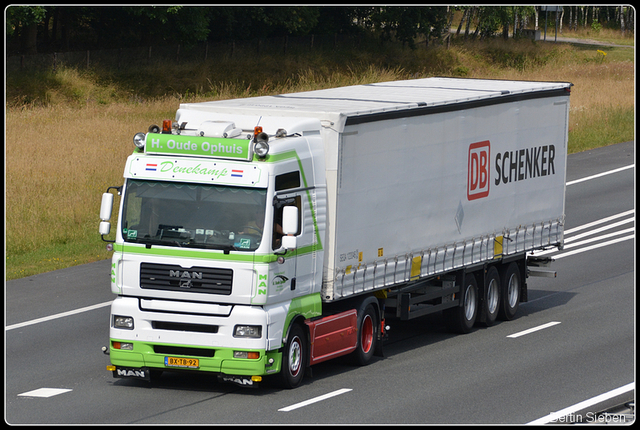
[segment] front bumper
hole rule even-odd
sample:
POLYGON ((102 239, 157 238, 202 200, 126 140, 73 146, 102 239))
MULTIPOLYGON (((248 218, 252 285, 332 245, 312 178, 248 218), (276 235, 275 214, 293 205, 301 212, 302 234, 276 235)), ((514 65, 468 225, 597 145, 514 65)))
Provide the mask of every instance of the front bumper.
MULTIPOLYGON (((170 371, 185 371, 206 372, 218 374, 222 380, 248 385, 246 381, 252 377, 264 376, 280 372, 281 353, 277 351, 251 350, 241 350, 233 348, 195 348, 190 345, 177 345, 155 344, 142 341, 134 341, 123 339, 111 339, 110 348, 111 369, 114 377, 131 377, 149 380, 151 371, 155 370, 170 371), (192 360, 197 359, 197 367, 167 365, 167 357, 187 358, 192 360), (250 352, 259 354, 258 358, 234 358, 234 352, 244 352, 250 352), (132 349, 126 350, 114 348, 114 343, 127 343, 132 344, 132 349), (158 350, 167 351, 159 354, 158 350), (186 351, 190 354, 180 353, 186 351)), ((261 378, 253 378, 257 380, 261 378)))

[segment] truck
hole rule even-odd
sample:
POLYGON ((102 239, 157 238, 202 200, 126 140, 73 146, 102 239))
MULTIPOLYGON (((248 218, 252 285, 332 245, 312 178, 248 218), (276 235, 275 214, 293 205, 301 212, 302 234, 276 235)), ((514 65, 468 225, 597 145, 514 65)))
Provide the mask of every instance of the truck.
POLYGON ((297 388, 312 365, 348 354, 355 365, 365 365, 381 355, 391 320, 409 320, 438 312, 452 332, 463 333, 515 317, 520 303, 527 301, 527 278, 534 275, 555 277, 548 257, 536 256, 533 251, 563 246, 565 191, 570 83, 516 81, 435 77, 359 85, 269 96, 180 104, 174 118, 134 135, 134 148, 124 167, 124 185, 109 187, 102 197, 99 232, 112 251, 111 290, 116 296, 111 308, 107 369, 116 377, 152 380, 164 371, 212 373, 221 381, 255 387, 266 378, 278 379, 285 388, 297 388), (116 194, 121 195, 115 237, 109 224, 116 194))

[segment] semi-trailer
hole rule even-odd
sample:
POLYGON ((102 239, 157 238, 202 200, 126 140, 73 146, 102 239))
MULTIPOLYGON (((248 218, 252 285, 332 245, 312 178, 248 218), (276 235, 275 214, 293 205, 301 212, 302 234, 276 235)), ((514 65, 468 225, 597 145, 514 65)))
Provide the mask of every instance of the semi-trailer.
POLYGON ((108 370, 116 377, 152 378, 164 371, 213 372, 222 380, 252 387, 269 375, 278 375, 285 388, 301 385, 307 367, 348 353, 362 366, 381 353, 387 328, 385 316, 406 320, 440 312, 450 329, 465 334, 478 324, 491 325, 497 318, 511 320, 526 297, 528 275, 556 276, 548 266, 551 259, 531 256, 531 251, 563 246, 564 210, 570 83, 443 78, 429 78, 378 83, 270 96, 180 104, 175 117, 134 136, 135 149, 126 161, 123 185, 109 187, 102 200, 99 232, 112 248, 111 288, 116 297, 111 308, 108 370), (109 227, 115 191, 121 196, 115 236, 109 227))

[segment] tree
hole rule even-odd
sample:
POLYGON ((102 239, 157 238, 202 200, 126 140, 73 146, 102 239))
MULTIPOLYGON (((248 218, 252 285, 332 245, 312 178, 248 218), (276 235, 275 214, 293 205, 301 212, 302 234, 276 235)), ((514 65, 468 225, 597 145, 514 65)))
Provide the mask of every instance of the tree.
POLYGON ((427 42, 433 33, 438 37, 442 34, 443 30, 447 23, 447 7, 420 7, 414 6, 408 7, 385 6, 374 9, 371 15, 371 20, 375 29, 381 33, 382 40, 392 40, 393 38, 415 49, 415 40, 418 35, 426 36, 427 42))
POLYGON ((9 6, 6 11, 6 34, 9 36, 17 36, 20 40, 20 51, 25 54, 33 54, 37 53, 37 25, 44 20, 46 13, 45 7, 41 6, 9 6))

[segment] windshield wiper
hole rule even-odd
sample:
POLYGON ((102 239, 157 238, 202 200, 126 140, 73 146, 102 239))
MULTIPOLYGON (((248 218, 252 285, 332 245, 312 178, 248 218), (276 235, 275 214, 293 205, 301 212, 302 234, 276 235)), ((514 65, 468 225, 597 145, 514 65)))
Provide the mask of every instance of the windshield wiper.
POLYGON ((161 245, 170 246, 174 244, 180 247, 182 246, 178 241, 174 240, 168 240, 149 238, 137 238, 130 241, 144 244, 148 250, 153 245, 161 245))

